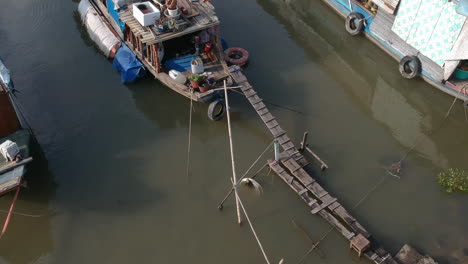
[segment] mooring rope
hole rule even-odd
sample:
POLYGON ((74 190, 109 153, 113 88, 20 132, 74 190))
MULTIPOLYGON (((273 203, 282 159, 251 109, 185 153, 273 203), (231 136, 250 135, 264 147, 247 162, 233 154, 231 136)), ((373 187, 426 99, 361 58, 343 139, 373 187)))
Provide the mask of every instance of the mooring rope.
MULTIPOLYGON (((37 218, 45 216, 43 215, 37 215, 29 214, 18 212, 12 212, 12 214, 21 216, 30 217, 37 218)), ((8 213, 8 211, 4 210, 0 210, 1 213, 8 213)))
POLYGON ((190 102, 189 119, 188 138, 187 156, 186 173, 187 181, 189 178, 190 161, 191 143, 192 123, 192 119, 193 103, 193 99, 192 101, 193 95, 193 88, 190 88, 190 102))

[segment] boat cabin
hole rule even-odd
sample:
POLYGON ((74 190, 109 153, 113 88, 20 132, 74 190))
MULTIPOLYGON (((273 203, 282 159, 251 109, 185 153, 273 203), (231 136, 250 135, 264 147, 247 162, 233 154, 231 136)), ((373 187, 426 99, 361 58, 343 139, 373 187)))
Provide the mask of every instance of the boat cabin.
POLYGON ((163 4, 155 0, 151 1, 134 1, 128 0, 116 10, 116 3, 121 0, 98 0, 97 5, 101 10, 105 8, 107 12, 106 16, 125 43, 150 72, 158 79, 172 89, 196 101, 211 101, 215 89, 205 90, 201 88, 193 90, 184 80, 194 73, 199 74, 205 77, 211 88, 221 87, 224 80, 228 78, 227 66, 223 58, 223 50, 218 34, 218 30, 220 22, 214 11, 214 7, 211 3, 201 0, 194 2, 187 0, 168 0, 163 4), (180 73, 184 77, 179 81, 173 76, 174 72, 180 73), (194 60, 200 62, 200 58, 203 66, 191 67, 194 60), (170 3, 174 4, 174 9, 171 9, 170 3), (201 69, 195 73, 194 69, 201 69))

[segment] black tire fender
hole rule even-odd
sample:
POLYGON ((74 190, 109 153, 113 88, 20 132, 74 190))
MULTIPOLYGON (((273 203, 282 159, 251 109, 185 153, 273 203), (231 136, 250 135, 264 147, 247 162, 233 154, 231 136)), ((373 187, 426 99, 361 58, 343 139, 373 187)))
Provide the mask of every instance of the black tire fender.
POLYGON ((421 63, 418 57, 416 56, 405 56, 400 60, 399 65, 399 69, 400 73, 404 78, 408 79, 412 79, 420 75, 421 71, 421 63))
POLYGON ((364 27, 364 24, 365 20, 363 15, 357 12, 351 12, 346 18, 345 28, 348 33, 354 36, 359 34, 363 31, 364 27))
POLYGON ((466 109, 468 109, 468 100, 465 100, 463 104, 466 109))
POLYGON ((208 108, 208 116, 211 120, 215 121, 219 121, 220 120, 225 116, 226 112, 226 105, 224 99, 220 98, 218 98, 211 102, 208 108), (221 107, 221 109, 218 108, 221 107))

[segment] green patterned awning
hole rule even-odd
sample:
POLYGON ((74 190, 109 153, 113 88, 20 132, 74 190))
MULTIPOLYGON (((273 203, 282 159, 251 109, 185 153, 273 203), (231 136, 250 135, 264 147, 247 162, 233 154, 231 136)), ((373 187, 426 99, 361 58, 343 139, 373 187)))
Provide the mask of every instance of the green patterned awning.
POLYGON ((459 35, 465 21, 466 17, 457 14, 456 9, 456 5, 446 0, 401 0, 400 5, 392 30, 400 37, 423 54, 438 64, 443 66, 445 57, 451 50, 459 35))

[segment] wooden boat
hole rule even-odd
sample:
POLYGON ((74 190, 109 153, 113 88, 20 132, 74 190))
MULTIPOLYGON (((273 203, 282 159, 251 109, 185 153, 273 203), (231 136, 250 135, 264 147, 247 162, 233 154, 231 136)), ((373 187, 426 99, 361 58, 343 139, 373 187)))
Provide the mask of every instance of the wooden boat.
POLYGON ((209 103, 219 103, 223 96, 221 89, 225 80, 231 85, 233 80, 230 76, 228 66, 224 58, 224 53, 218 33, 218 29, 220 22, 214 11, 213 4, 201 0, 194 2, 187 0, 179 0, 177 4, 179 14, 175 16, 168 15, 168 7, 155 0, 151 1, 113 0, 81 0, 89 1, 103 21, 113 33, 117 37, 135 54, 146 70, 165 85, 180 94, 194 101, 209 103), (191 68, 185 65, 197 57, 201 58, 203 62, 204 74, 209 81, 210 90, 204 91, 192 88, 188 82, 179 81, 169 75, 171 70, 178 70, 186 79, 192 73, 191 68), (135 5, 148 3, 157 8, 161 18, 144 27, 134 14, 135 5))
POLYGON ((19 152, 15 152, 15 157, 8 159, 0 156, 0 195, 6 194, 15 190, 15 194, 1 232, 0 237, 5 233, 16 201, 22 184, 24 174, 26 173, 26 165, 33 160, 30 156, 30 132, 26 129, 22 119, 19 114, 19 110, 16 105, 12 93, 14 89, 9 72, 0 58, 0 144, 7 142, 14 142, 17 147, 19 152))
MULTIPOLYGON (((434 61, 414 47, 409 44, 392 31, 392 27, 398 14, 398 4, 401 0, 377 0, 373 1, 363 0, 322 0, 338 14, 346 19, 346 24, 353 23, 353 16, 357 13, 359 17, 362 17, 362 26, 358 32, 365 36, 392 57, 400 62, 400 73, 402 70, 402 60, 408 56, 415 56, 419 60, 420 68, 418 75, 429 84, 446 93, 465 101, 465 105, 468 106, 468 80, 459 79, 453 74, 449 77, 445 76, 444 67, 434 61), (375 5, 380 2, 380 6, 375 5)), ((283 1, 291 8, 296 8, 293 1, 283 1)), ((306 13, 315 12, 312 9, 308 10, 300 10, 306 13)), ((468 28, 468 23, 465 22, 464 27, 468 28)), ((344 25, 343 30, 349 30, 344 25)), ((304 8, 303 4, 300 8, 304 8)), ((271 1, 276 2, 276 0, 271 1)))

